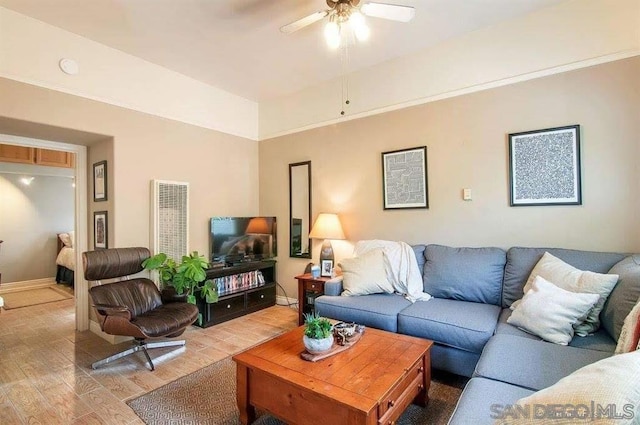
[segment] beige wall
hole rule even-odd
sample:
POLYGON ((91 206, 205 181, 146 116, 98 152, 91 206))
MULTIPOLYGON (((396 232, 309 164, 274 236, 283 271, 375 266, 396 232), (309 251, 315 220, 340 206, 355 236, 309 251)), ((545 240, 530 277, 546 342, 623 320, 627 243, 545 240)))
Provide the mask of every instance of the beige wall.
MULTIPOLYGON (((438 243, 459 246, 552 246, 592 250, 640 252, 640 233, 637 217, 640 207, 640 172, 637 164, 640 152, 640 56, 534 80, 267 140, 260 143, 261 213, 277 216, 285 224, 288 220, 287 163, 312 160, 313 218, 320 212, 339 212, 349 242, 372 238, 402 240, 411 243, 438 243), (583 206, 509 207, 507 134, 579 123, 582 128, 583 206), (381 152, 427 145, 430 208, 418 210, 382 210, 381 152), (462 188, 473 189, 473 201, 462 201, 462 188)), ((297 297, 293 276, 302 272, 308 260, 289 259, 286 252, 280 252, 278 278, 290 297, 297 297)), ((350 254, 351 244, 334 241, 338 259, 350 254)), ((288 246, 288 229, 282 226, 278 236, 279 246, 288 246)), ((318 262, 320 242, 314 242, 313 259, 318 262)))
MULTIPOLYGON (((89 216, 87 220, 92 220, 93 211, 100 210, 106 205, 109 212, 109 244, 114 247, 133 246, 149 246, 149 218, 150 180, 157 179, 190 182, 190 248, 208 254, 208 218, 215 215, 252 215, 258 213, 258 146, 256 142, 210 130, 14 81, 0 78, 0 117, 4 117, 105 135, 112 137, 113 149, 101 142, 89 148, 88 173, 91 177, 93 162, 108 159, 109 202, 93 203, 92 177, 87 182, 89 193, 89 216)), ((89 234, 93 232, 93 223, 89 221, 89 234)), ((94 247, 91 234, 89 248, 94 247)))

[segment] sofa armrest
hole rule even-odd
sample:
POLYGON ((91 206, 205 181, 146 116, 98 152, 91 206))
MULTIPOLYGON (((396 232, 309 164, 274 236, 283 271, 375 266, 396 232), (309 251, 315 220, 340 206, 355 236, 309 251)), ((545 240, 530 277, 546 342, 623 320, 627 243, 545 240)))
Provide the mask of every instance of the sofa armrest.
POLYGON ((343 276, 338 276, 325 282, 324 289, 324 295, 338 296, 342 294, 343 288, 342 284, 343 276))

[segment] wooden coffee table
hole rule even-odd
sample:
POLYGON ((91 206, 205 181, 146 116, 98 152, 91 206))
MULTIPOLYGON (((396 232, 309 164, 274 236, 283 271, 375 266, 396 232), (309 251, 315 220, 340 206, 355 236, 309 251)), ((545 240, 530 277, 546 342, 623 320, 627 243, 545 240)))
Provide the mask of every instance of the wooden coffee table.
POLYGON ((393 424, 408 406, 412 402, 425 406, 428 401, 428 392, 431 380, 430 363, 430 349, 433 343, 428 340, 367 328, 360 341, 345 351, 316 362, 311 362, 301 359, 300 354, 305 351, 302 340, 303 326, 234 356, 233 360, 237 363, 237 399, 241 423, 248 424, 255 420, 255 408, 263 410, 290 424, 316 424, 320 425, 337 424, 393 424))

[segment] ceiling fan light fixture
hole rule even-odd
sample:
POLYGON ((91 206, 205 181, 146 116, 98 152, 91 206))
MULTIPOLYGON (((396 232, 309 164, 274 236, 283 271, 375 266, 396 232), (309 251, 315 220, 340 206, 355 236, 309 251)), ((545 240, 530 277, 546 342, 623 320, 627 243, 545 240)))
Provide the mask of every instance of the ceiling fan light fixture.
POLYGON ((361 10, 363 14, 372 17, 380 18, 402 22, 409 22, 415 15, 415 8, 408 6, 396 5, 381 3, 369 2, 361 5, 361 10))
POLYGON ((336 49, 340 46, 341 40, 340 27, 338 23, 331 19, 325 26, 324 31, 324 35, 328 46, 332 49, 336 49))
POLYGON ((354 33, 356 37, 359 41, 365 41, 369 38, 370 34, 370 30, 366 23, 365 18, 359 11, 354 11, 349 18, 349 22, 354 33))

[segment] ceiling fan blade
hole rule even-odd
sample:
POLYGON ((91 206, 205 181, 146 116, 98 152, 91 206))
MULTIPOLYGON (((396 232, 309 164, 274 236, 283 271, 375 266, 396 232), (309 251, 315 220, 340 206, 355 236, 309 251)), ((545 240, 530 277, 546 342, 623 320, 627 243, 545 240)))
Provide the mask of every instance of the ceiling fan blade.
POLYGON ((361 8, 362 13, 367 16, 392 20, 402 22, 409 22, 415 16, 415 10, 413 7, 400 5, 372 2, 366 2, 361 8))
POLYGON ((286 33, 291 33, 296 31, 302 28, 312 24, 326 17, 329 11, 320 11, 313 14, 307 16, 291 23, 283 26, 280 29, 281 32, 286 33))

